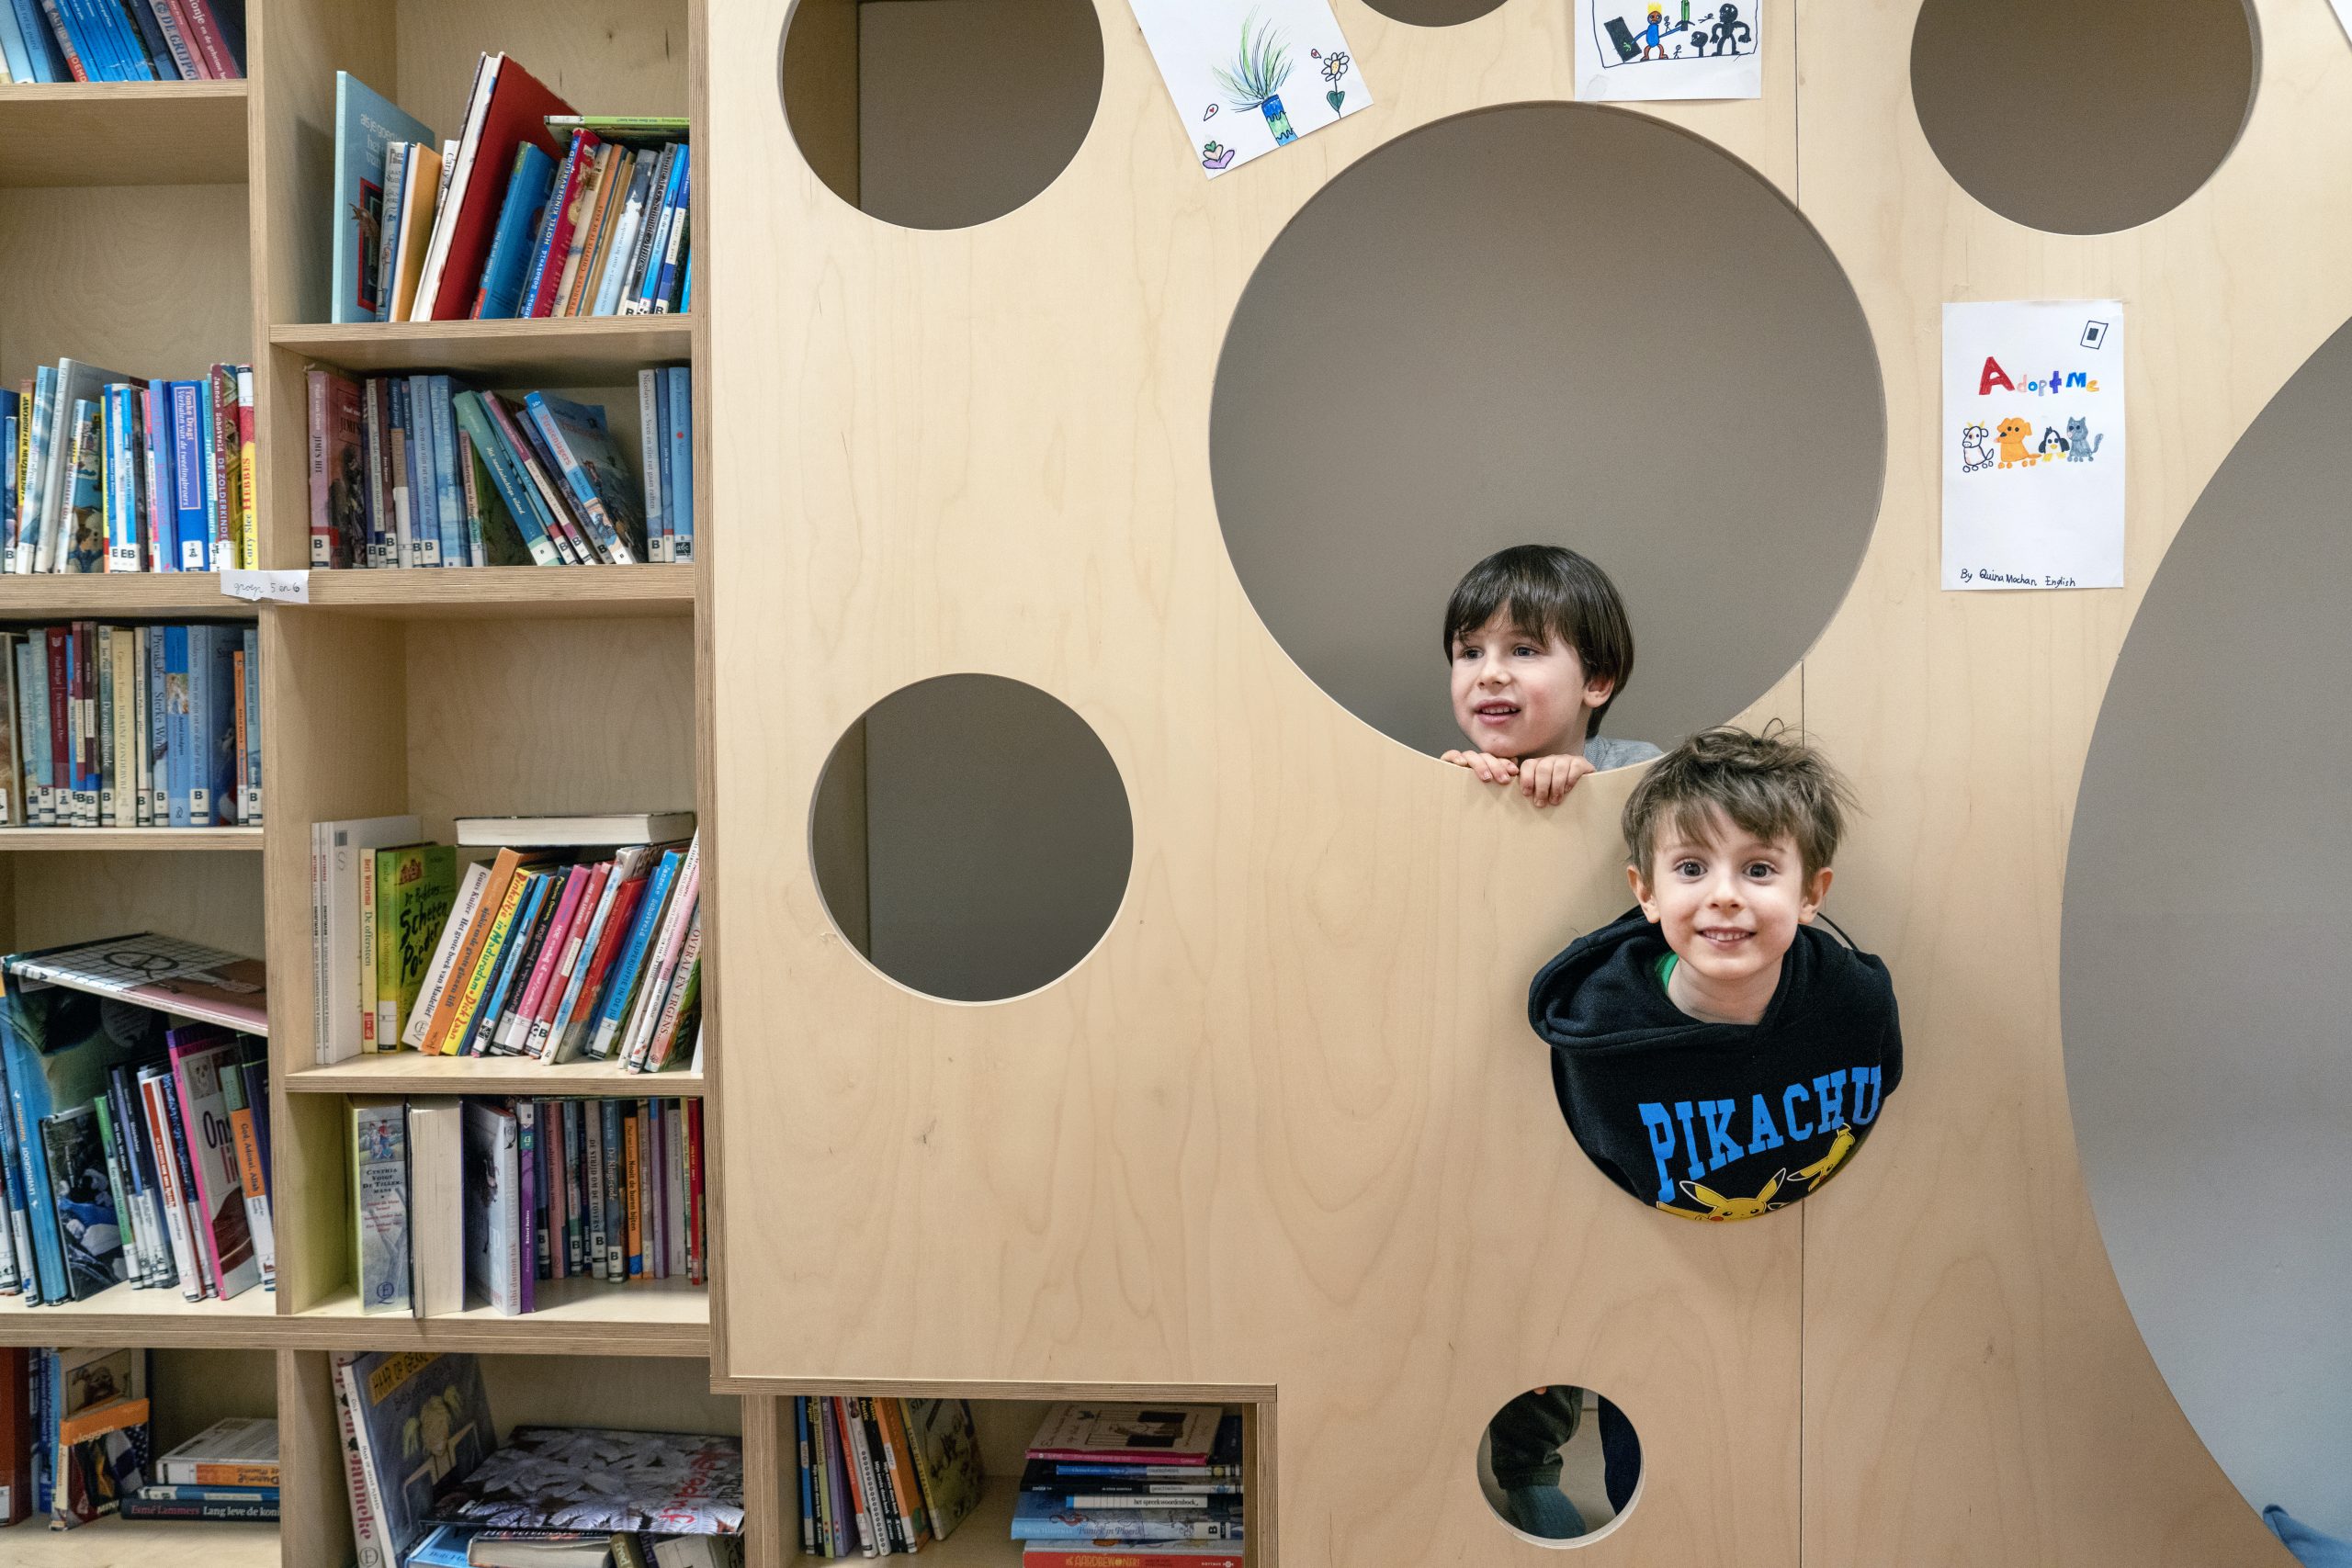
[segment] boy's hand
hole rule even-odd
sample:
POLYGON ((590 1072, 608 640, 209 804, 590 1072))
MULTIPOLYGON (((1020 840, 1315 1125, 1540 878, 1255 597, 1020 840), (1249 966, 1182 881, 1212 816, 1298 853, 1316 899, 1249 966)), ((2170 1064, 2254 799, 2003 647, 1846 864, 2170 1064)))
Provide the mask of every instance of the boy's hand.
POLYGON ((1575 755, 1555 755, 1529 759, 1517 766, 1521 791, 1537 807, 1549 807, 1560 804, 1580 778, 1598 771, 1587 758, 1575 755))
POLYGON ((1442 754, 1441 761, 1470 770, 1483 782, 1492 784, 1505 784, 1519 775, 1521 764, 1513 759, 1494 756, 1476 750, 1449 750, 1442 754))

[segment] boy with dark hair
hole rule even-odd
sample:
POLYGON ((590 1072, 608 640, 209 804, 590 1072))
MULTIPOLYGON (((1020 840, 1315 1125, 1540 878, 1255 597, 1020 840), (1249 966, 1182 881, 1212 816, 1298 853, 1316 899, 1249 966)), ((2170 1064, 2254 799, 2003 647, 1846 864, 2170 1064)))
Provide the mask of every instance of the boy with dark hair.
POLYGON ((1695 736, 1657 762, 1629 796, 1623 818, 1636 909, 1574 942, 1534 978, 1530 993, 1530 1023, 1551 1046, 1555 1090, 1576 1139, 1607 1176, 1642 1201, 1685 1218, 1727 1222, 1764 1214, 1815 1191, 1851 1156, 1901 1077, 1901 1043, 1894 995, 1883 963, 1833 938, 1813 923, 1828 889, 1851 793, 1815 749, 1785 736, 1719 728, 1695 736))
POLYGON ((1584 774, 1643 762, 1660 754, 1653 744, 1599 737, 1600 720, 1631 675, 1634 643, 1622 599, 1603 570, 1576 551, 1555 546, 1525 545, 1500 550, 1475 565, 1455 588, 1446 609, 1442 640, 1452 669, 1451 694, 1455 720, 1473 748, 1444 752, 1443 761, 1466 768, 1488 784, 1519 783, 1521 792, 1541 807, 1556 805, 1584 774))

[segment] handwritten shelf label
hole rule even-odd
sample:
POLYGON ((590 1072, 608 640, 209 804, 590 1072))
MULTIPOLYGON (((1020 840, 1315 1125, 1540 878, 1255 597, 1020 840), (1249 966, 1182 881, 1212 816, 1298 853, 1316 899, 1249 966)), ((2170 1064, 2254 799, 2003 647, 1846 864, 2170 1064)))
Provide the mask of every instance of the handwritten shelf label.
POLYGON ((309 604, 309 570, 223 570, 220 574, 220 590, 225 595, 248 602, 266 601, 288 604, 309 604))

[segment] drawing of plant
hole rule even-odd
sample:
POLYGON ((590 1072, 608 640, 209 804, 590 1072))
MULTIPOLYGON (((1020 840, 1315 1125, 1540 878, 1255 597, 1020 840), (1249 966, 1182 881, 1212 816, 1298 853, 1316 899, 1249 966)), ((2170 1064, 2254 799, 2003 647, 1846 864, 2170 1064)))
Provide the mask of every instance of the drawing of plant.
POLYGON ((1322 61, 1320 72, 1330 87, 1324 96, 1336 115, 1340 110, 1346 92, 1340 85, 1340 80, 1348 72, 1351 63, 1350 56, 1345 51, 1336 51, 1326 57, 1318 51, 1310 51, 1322 61))
POLYGON ((1278 146, 1297 139, 1279 96, 1293 69, 1286 47, 1270 24, 1258 28, 1253 40, 1252 30, 1257 18, 1254 11, 1243 19, 1239 51, 1230 71, 1219 66, 1211 70, 1235 109, 1261 109, 1278 146))

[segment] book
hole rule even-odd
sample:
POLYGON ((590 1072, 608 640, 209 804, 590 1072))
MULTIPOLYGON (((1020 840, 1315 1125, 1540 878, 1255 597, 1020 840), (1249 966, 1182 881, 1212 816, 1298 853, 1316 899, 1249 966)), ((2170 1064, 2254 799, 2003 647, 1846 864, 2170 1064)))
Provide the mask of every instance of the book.
POLYGON ((458 954, 478 915, 493 867, 487 863, 469 863, 461 876, 447 914, 442 923, 422 982, 398 1037, 402 1045, 421 1049, 432 1019, 447 991, 458 954))
POLYGON ((684 838, 694 831, 695 818, 691 811, 550 817, 472 817, 455 819, 455 836, 459 846, 537 848, 589 848, 661 842, 684 838))
POLYGON ((463 1203, 474 1186, 469 1126, 474 1102, 451 1097, 412 1097, 407 1103, 409 1168, 408 1216, 412 1266, 412 1310, 419 1318, 452 1314, 463 1310, 471 1267, 469 1233, 463 1203))
POLYGON ((430 237, 435 224, 444 166, 443 153, 427 136, 409 143, 403 162, 399 228, 393 238, 390 283, 382 320, 410 321, 430 237))
POLYGON ((56 987, 114 998, 250 1034, 266 1035, 267 1028, 266 971, 262 960, 243 958, 200 944, 149 933, 136 933, 98 942, 12 955, 5 961, 9 976, 28 989, 56 987))
POLYGON ((376 851, 375 1038, 380 1050, 390 1050, 400 1042, 409 1014, 422 995, 439 937, 456 901, 457 879, 454 848, 438 844, 413 844, 376 851))
POLYGON ((356 565, 365 553, 365 476, 360 440, 360 389, 358 383, 336 372, 316 368, 307 371, 310 468, 310 561, 314 569, 356 565))
POLYGON ((275 1236, 266 1142, 266 1087, 264 1073, 266 1052, 256 1053, 247 1049, 232 1066, 224 1064, 220 1076, 222 1098, 228 1115, 249 1229, 264 1288, 275 1291, 275 1236))
POLYGON ((1069 1508, 1057 1506, 1052 1499, 1023 1492, 1016 1502, 1010 1532, 1014 1540, 1151 1542, 1173 1540, 1243 1540, 1245 1529, 1242 1510, 1237 1504, 1220 1506, 1223 1500, 1196 1508, 1069 1508))
POLYGON ((156 1482, 172 1488, 254 1488, 274 1491, 279 1483, 278 1422, 273 1417, 230 1417, 220 1420, 158 1458, 153 1466, 156 1482))
POLYGON ((934 1538, 944 1540, 978 1505, 984 1479, 976 1430, 967 1400, 908 1398, 897 1402, 908 1432, 910 1454, 934 1538))
POLYGON ((48 1164, 54 1218, 65 1268, 66 1297, 76 1302, 87 1299, 130 1278, 123 1245, 119 1204, 107 1173, 94 1106, 83 1103, 42 1119, 38 1125, 42 1153, 48 1164))
POLYGON ((503 193, 499 177, 511 170, 519 146, 528 141, 552 161, 561 156, 564 145, 543 125, 546 114, 575 112, 510 56, 484 55, 477 72, 456 161, 428 246, 412 320, 449 320, 466 316, 475 298, 494 235, 495 220, 503 193))
POLYGON ((130 1519, 185 1519, 223 1521, 273 1521, 281 1517, 277 1500, 211 1498, 187 1500, 169 1500, 148 1497, 143 1492, 123 1498, 119 1506, 120 1516, 130 1519))
POLYGON ((166 1036, 184 1127, 188 1137, 202 1223, 194 1228, 223 1299, 232 1297, 260 1282, 259 1262, 246 1213, 243 1183, 222 1089, 222 1075, 235 1072, 240 1045, 211 1025, 173 1030, 166 1036))
POLYGON ((517 1119, 513 1109, 477 1099, 465 1101, 464 1124, 466 1180, 464 1228, 467 1285, 485 1303, 502 1314, 514 1315, 527 1311, 523 1295, 524 1271, 530 1267, 521 1247, 521 1174, 517 1119))
POLYGON ((401 1100, 355 1099, 351 1100, 356 1277, 363 1313, 404 1313, 413 1310, 409 1216, 409 1161, 406 1107, 401 1100))
POLYGON ((559 166, 556 157, 526 140, 517 146, 470 313, 474 319, 506 319, 515 317, 537 239, 550 200, 559 166))
POLYGON ((1156 1542, 1148 1544, 1108 1540, 1024 1546, 1021 1568, 1245 1568, 1246 1555, 1236 1544, 1226 1542, 1156 1542))
POLYGON ((413 815, 315 823, 312 829, 312 964, 314 1055, 320 1066, 329 1065, 361 1055, 360 936, 359 881, 362 863, 379 849, 414 842, 422 831, 413 815))
POLYGON ((435 1522, 507 1529, 542 1529, 556 1521, 570 1529, 677 1534, 741 1534, 744 1518, 742 1454, 737 1438, 524 1425, 514 1429, 507 1444, 443 1490, 432 1506, 435 1522))
POLYGON ((335 144, 333 201, 335 219, 332 248, 331 321, 338 323, 384 320, 388 278, 383 267, 382 224, 386 203, 382 181, 388 142, 433 144, 437 139, 432 130, 344 70, 335 78, 335 144))
POLYGON ((602 407, 577 403, 550 392, 527 393, 525 406, 547 450, 553 455, 578 513, 589 524, 590 535, 606 559, 614 565, 635 565, 647 559, 644 523, 602 407))
POLYGON ((151 1483, 140 1489, 139 1496, 148 1501, 249 1503, 274 1506, 279 1500, 279 1487, 273 1485, 217 1485, 162 1483, 151 1483))
POLYGON ((1062 1404, 1050 1407, 1027 1450, 1029 1459, 1083 1461, 1148 1459, 1153 1464, 1191 1466, 1208 1463, 1222 1414, 1211 1406, 1062 1404))
MULTIPOLYGON (((386 1565, 399 1564, 435 1522, 469 1523, 435 1518, 435 1496, 449 1487, 464 1483, 492 1453, 496 1436, 478 1361, 472 1355, 394 1350, 356 1356, 337 1370, 350 1408, 357 1478, 355 1505, 364 1498, 386 1565)), ((353 1480, 353 1466, 346 1465, 346 1482, 353 1480)))

